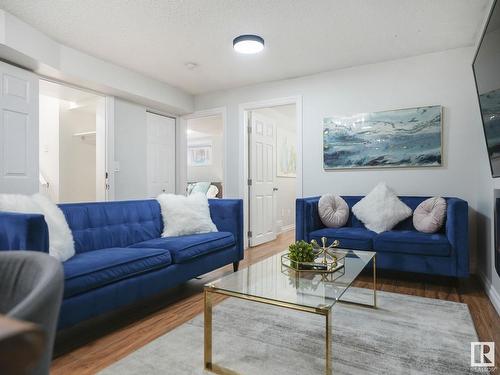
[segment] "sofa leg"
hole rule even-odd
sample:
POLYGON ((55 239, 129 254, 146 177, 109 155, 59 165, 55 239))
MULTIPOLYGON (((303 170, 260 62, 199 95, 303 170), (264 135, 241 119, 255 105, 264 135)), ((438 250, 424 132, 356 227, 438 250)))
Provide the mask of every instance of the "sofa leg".
POLYGON ((234 272, 237 272, 239 268, 239 261, 237 262, 233 262, 233 268, 234 272))

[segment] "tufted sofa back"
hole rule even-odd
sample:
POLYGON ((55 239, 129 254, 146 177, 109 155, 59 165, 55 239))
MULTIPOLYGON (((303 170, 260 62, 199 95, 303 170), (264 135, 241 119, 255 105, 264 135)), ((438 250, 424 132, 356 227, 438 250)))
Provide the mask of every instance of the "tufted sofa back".
POLYGON ((65 216, 74 238, 76 254, 99 249, 115 247, 126 247, 132 244, 160 237, 163 225, 159 203, 155 200, 138 200, 136 201, 124 201, 81 203, 61 204, 59 205, 65 216))

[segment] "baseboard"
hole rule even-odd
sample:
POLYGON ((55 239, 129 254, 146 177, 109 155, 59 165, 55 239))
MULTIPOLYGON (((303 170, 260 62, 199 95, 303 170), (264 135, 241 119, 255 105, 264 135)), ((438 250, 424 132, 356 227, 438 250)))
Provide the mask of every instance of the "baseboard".
POLYGON ((286 226, 281 227, 280 234, 283 233, 290 231, 295 229, 295 224, 291 224, 286 226))
POLYGON ((481 280, 483 284, 486 293, 497 312, 500 316, 500 295, 494 288, 490 280, 485 276, 483 272, 478 272, 479 277, 481 280))

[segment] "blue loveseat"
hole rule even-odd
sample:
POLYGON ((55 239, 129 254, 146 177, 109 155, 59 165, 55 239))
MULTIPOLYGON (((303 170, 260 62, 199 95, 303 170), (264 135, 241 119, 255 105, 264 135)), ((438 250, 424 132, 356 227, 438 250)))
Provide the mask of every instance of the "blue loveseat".
MULTIPOLYGON (((231 263, 237 271, 238 263, 243 257, 243 208, 241 200, 217 199, 209 201, 211 217, 219 232, 167 238, 160 238, 163 227, 160 206, 156 200, 66 204, 60 205, 74 236, 76 255, 63 263, 65 276, 65 287, 58 328, 64 329, 83 321, 120 308, 159 293, 195 277, 231 263)), ((34 250, 48 252, 48 231, 43 215, 7 213, 3 211, 0 215, 0 250, 34 250)))
MULTIPOLYGON (((296 200, 296 240, 310 241, 314 239, 319 242, 322 237, 326 237, 329 243, 338 238, 341 247, 351 249, 377 251, 377 268, 402 271, 423 273, 459 277, 467 277, 469 273, 468 211, 468 205, 466 201, 456 198, 445 198, 447 202, 447 210, 446 221, 439 233, 429 234, 418 232, 413 225, 412 217, 401 222, 392 230, 378 234, 367 229, 351 212, 347 224, 341 228, 328 228, 323 225, 318 213, 318 207, 319 197, 302 198, 296 200)), ((413 210, 428 197, 406 197, 398 197, 413 210)), ((362 196, 342 196, 350 208, 364 197, 362 196)))

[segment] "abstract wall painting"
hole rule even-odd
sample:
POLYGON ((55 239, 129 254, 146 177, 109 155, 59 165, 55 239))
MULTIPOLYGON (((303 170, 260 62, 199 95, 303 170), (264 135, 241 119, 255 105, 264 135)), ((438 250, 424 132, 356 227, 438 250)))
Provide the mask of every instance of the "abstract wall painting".
POLYGON ((440 166, 442 162, 442 106, 427 106, 414 108, 359 114, 348 117, 328 117, 323 120, 323 148, 324 170, 359 168, 406 167, 423 167, 440 166))
POLYGON ((197 145, 188 145, 188 166, 208 166, 212 164, 212 144, 205 144, 201 145, 195 144, 197 145))
POLYGON ((277 134, 276 138, 277 150, 276 148, 277 156, 277 167, 276 169, 278 177, 296 177, 297 158, 295 134, 289 131, 281 129, 277 129, 277 134))

